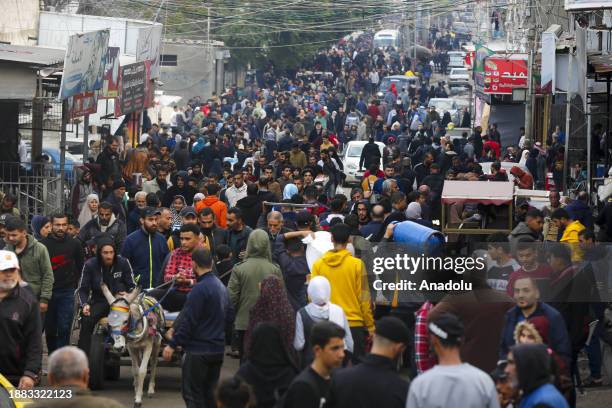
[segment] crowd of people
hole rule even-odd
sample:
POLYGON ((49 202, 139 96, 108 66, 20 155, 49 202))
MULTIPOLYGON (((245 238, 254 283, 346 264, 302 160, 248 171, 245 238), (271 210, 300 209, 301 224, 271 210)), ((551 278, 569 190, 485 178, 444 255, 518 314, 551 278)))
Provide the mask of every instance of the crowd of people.
MULTIPOLYGON (((416 304, 376 305, 363 255, 393 239, 393 229, 401 221, 438 229, 444 180, 509 181, 524 189, 554 187, 544 175, 551 170, 557 190, 562 184, 563 150, 558 134, 552 136, 548 149, 517 136, 517 146, 503 146, 496 124, 453 139, 445 136, 450 114, 426 107, 428 99, 446 91, 444 85, 404 89, 391 86, 380 96, 374 92, 385 75, 404 72, 418 65, 429 68, 429 61, 414 62, 394 50, 372 50, 357 40, 318 54, 313 65, 332 74, 324 77, 263 75, 263 85, 232 90, 206 101, 195 98, 182 108, 176 107, 169 124, 148 124, 134 146, 119 136, 109 137, 98 155, 77 169, 67 211, 32 216, 29 226, 16 207, 15 195, 5 192, 0 209, 0 330, 6 342, 0 353, 0 372, 22 389, 36 385, 42 373, 42 332, 49 355, 48 382, 86 386, 87 378, 83 353, 89 354, 93 327, 110 309, 100 285, 104 283, 114 296, 124 296, 139 285, 171 312, 181 311, 181 319, 167 332, 163 358, 170 359, 179 348, 183 354, 182 395, 188 407, 344 407, 348 406, 423 407, 453 406, 457 400, 467 407, 562 407, 575 405, 578 354, 587 341, 591 376, 583 385, 602 385, 602 345, 608 338, 604 329, 605 300, 549 303, 542 301, 538 279, 547 279, 560 290, 592 290, 600 278, 586 267, 603 256, 593 249, 596 241, 608 242, 612 236, 612 198, 594 218, 585 193, 566 203, 554 191, 542 212, 526 201, 517 203, 512 234, 492 234, 487 240, 490 263, 487 278, 471 276, 475 289, 469 302, 457 294, 416 304), (365 172, 358 186, 343 194, 345 174, 341 151, 352 140, 366 140, 359 166, 365 172), (305 244, 316 231, 329 231, 333 248, 309 266, 305 244), (241 360, 237 374, 217 385, 227 346, 229 356, 241 360), (76 298, 81 324, 77 349, 68 348, 76 298), (74 360, 79 372, 63 380, 53 372, 62 361, 74 360), (538 242, 566 242, 570 247, 553 245, 543 261, 539 255, 538 242), (397 372, 398 366, 409 367, 412 384, 397 372), (514 163, 507 174, 500 162, 514 163), (482 171, 484 162, 490 162, 491 174, 482 171), (584 337, 594 320, 598 329, 584 337)), ((463 221, 484 210, 468 203, 455 213, 463 221)), ((460 119, 471 125, 468 111, 460 119)))

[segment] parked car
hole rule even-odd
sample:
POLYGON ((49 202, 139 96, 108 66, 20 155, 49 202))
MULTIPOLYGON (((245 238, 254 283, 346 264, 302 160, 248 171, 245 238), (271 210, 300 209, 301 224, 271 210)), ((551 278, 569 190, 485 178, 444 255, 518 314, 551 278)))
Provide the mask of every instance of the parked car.
POLYGON ((449 60, 449 67, 452 68, 465 68, 466 66, 465 62, 466 52, 462 51, 450 51, 447 53, 449 60))
MULTIPOLYGON (((342 157, 344 168, 344 172, 346 176, 345 184, 354 183, 359 183, 361 180, 365 171, 359 169, 359 162, 364 145, 368 142, 364 141, 350 141, 344 150, 342 157)), ((385 145, 380 142, 375 142, 378 146, 382 155, 385 145)))
POLYGON ((470 76, 467 68, 452 68, 450 72, 448 80, 449 86, 460 85, 464 85, 469 84, 470 76))
POLYGON ((383 78, 379 86, 379 93, 385 94, 389 89, 392 83, 395 83, 397 91, 401 92, 402 88, 407 89, 412 85, 418 88, 420 87, 420 81, 419 77, 414 76, 396 75, 388 76, 383 78))

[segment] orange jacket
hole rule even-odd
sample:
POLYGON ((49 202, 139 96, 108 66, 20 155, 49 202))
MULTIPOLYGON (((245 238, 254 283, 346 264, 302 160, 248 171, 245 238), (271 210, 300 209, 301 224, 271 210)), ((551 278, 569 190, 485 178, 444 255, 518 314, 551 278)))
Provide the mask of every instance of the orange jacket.
POLYGON ((227 224, 227 205, 216 196, 207 196, 205 199, 198 202, 195 207, 196 211, 198 214, 206 207, 210 207, 215 215, 216 224, 222 228, 226 228, 227 224))

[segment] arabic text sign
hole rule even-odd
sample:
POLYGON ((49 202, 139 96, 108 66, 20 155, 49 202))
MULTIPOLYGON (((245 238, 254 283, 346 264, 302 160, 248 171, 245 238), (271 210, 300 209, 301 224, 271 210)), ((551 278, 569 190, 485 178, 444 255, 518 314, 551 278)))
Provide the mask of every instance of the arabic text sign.
POLYGON ((60 98, 65 99, 71 96, 97 90, 102 88, 105 68, 109 37, 109 30, 100 30, 71 36, 66 53, 60 93, 60 98))
POLYGON ((151 61, 151 78, 155 79, 159 78, 160 72, 159 65, 160 67, 160 53, 162 38, 162 24, 158 24, 150 27, 143 28, 139 30, 139 34, 137 42, 136 61, 151 61))
POLYGON ((485 60, 484 73, 484 93, 491 94, 512 94, 513 88, 527 88, 528 73, 527 62, 527 58, 525 55, 525 59, 506 59, 502 57, 490 57, 485 60))
POLYGON ((145 105, 146 89, 146 67, 144 62, 139 62, 121 67, 121 90, 120 103, 119 103, 121 114, 126 115, 124 114, 143 110, 145 105))
POLYGON ((104 99, 117 98, 119 91, 119 55, 120 47, 108 47, 108 50, 105 68, 103 86, 100 98, 104 99))

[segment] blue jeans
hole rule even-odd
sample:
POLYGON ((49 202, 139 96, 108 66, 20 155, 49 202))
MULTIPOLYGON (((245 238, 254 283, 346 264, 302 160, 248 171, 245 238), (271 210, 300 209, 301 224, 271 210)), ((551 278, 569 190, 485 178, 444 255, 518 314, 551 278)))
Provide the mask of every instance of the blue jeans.
POLYGON ((73 318, 74 298, 74 289, 68 288, 66 289, 59 289, 53 290, 52 297, 49 303, 45 318, 45 335, 49 354, 55 350, 69 344, 70 338, 70 331, 73 318))

